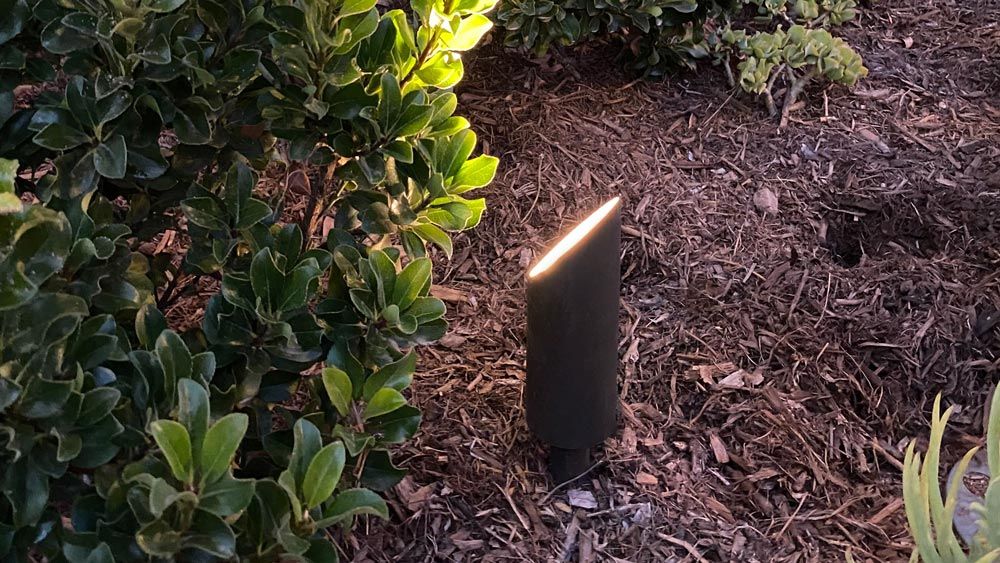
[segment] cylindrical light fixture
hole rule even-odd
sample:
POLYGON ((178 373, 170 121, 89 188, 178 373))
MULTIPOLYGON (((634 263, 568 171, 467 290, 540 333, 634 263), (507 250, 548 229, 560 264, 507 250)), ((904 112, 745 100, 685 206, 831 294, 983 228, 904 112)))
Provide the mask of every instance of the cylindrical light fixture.
POLYGON ((617 379, 618 357, 617 349, 620 282, 620 198, 616 197, 594 212, 557 243, 527 274, 527 370, 524 400, 529 428, 543 441, 551 446, 549 468, 554 480, 562 482, 580 475, 590 467, 590 449, 615 432, 617 425, 618 395, 617 379))

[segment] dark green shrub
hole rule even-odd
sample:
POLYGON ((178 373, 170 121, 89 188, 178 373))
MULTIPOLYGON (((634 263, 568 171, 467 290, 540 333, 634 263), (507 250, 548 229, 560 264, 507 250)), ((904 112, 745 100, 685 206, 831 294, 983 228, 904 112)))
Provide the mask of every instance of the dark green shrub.
POLYGON ((844 41, 831 35, 828 29, 850 21, 856 16, 856 0, 503 0, 495 18, 506 31, 505 42, 508 46, 525 47, 544 53, 553 43, 567 45, 595 37, 608 35, 620 38, 625 45, 624 51, 631 67, 648 75, 657 76, 677 67, 694 68, 701 60, 723 65, 733 86, 739 85, 746 91, 764 96, 772 113, 787 119, 788 111, 810 79, 821 77, 836 83, 852 85, 868 73, 859 55, 844 41), (773 96, 777 80, 786 81, 787 90, 782 109, 776 106, 773 96))
MULTIPOLYGON (((643 42, 653 42, 662 33, 683 36, 676 43, 694 50, 693 58, 708 56, 708 52, 700 44, 700 23, 729 6, 729 0, 504 0, 498 9, 496 18, 500 26, 506 30, 505 44, 512 47, 527 47, 543 53, 553 44, 567 45, 606 34, 625 34, 627 41, 643 37, 643 42)), ((647 62, 648 67, 660 63, 657 54, 648 53, 655 58, 647 62)), ((635 50, 639 45, 630 45, 635 50)))
POLYGON ((335 532, 361 514, 388 516, 381 492, 403 477, 389 452, 415 432, 421 415, 403 396, 416 370, 415 346, 433 342, 445 333, 444 303, 430 296, 433 246, 450 257, 451 233, 476 226, 485 204, 466 193, 491 182, 498 162, 492 156, 471 157, 477 142, 449 89, 463 77, 460 53, 473 47, 491 26, 485 15, 495 0, 413 1, 412 12, 379 13, 373 0, 114 0, 0 0, 0 465, 0 561, 99 562, 117 561, 336 561, 335 532), (218 290, 189 323, 171 327, 164 313, 200 279, 218 290), (288 209, 293 194, 306 204, 301 215, 288 209), (260 182, 263 169, 279 182, 260 182), (16 96, 28 85, 34 95, 16 96))

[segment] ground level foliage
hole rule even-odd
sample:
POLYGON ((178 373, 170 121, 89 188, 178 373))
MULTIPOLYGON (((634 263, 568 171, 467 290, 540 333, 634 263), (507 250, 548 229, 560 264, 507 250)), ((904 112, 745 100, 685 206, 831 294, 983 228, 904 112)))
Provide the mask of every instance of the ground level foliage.
POLYGON ((497 19, 506 30, 505 43, 510 46, 525 46, 544 53, 552 45, 574 44, 593 38, 610 36, 624 42, 624 54, 629 66, 648 75, 659 76, 679 68, 694 68, 700 61, 722 67, 731 83, 750 93, 763 95, 772 114, 781 116, 783 125, 807 83, 816 78, 851 86, 868 73, 859 55, 843 40, 830 34, 830 30, 853 20, 858 14, 854 0, 508 0, 498 8, 497 19), (779 108, 774 99, 779 84, 785 84, 779 108))
POLYGON ((464 76, 461 53, 474 47, 492 25, 486 15, 496 0, 413 1, 411 9, 380 12, 374 0, 215 1, 211 0, 1 0, 0 5, 0 460, 0 560, 105 563, 116 561, 336 561, 338 530, 348 529, 358 515, 389 516, 382 495, 405 474, 391 459, 391 448, 413 436, 422 414, 403 397, 417 367, 415 346, 437 341, 446 331, 444 302, 430 295, 434 256, 453 254, 451 235, 479 224, 485 201, 469 195, 492 181, 498 159, 473 155, 478 142, 450 89, 464 76), (207 285, 211 294, 189 319, 168 314, 188 292, 207 285), (277 190, 261 178, 261 173, 284 176, 277 190))

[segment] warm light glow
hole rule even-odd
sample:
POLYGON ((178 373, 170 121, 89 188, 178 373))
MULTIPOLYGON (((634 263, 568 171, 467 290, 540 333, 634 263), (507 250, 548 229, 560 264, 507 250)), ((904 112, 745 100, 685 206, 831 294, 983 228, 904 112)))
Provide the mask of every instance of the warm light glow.
POLYGON ((543 257, 529 273, 529 277, 535 277, 544 272, 549 268, 583 239, 608 215, 616 208, 620 201, 620 197, 616 197, 606 203, 580 223, 567 235, 558 242, 554 248, 547 253, 543 257))

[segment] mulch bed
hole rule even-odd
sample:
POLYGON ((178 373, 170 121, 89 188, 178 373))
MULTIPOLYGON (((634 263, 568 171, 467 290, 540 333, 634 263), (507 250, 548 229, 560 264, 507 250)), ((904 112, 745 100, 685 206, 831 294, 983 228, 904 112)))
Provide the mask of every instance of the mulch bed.
POLYGON ((721 72, 681 75, 657 83, 623 75, 610 47, 588 46, 555 58, 535 59, 485 48, 470 65, 459 99, 489 153, 502 157, 500 177, 485 193, 490 207, 481 227, 456 241, 457 255, 438 271, 439 295, 449 301, 452 330, 440 345, 425 351, 413 398, 426 414, 421 433, 400 452, 411 473, 391 496, 393 523, 370 522, 351 537, 354 561, 841 561, 849 548, 859 561, 905 561, 911 549, 902 506, 899 467, 909 441, 924 442, 931 401, 937 393, 962 406, 948 435, 949 461, 977 441, 982 432, 982 405, 1000 365, 1000 61, 1000 6, 993 0, 902 0, 876 3, 844 34, 862 54, 872 74, 856 88, 814 86, 787 128, 780 131, 756 99, 729 90, 721 72), (525 428, 521 397, 524 369, 524 274, 528 265, 567 227, 615 194, 624 197, 621 430, 598 455, 602 462, 579 481, 556 488, 544 471, 544 450, 525 428), (776 214, 753 201, 763 187, 778 197, 776 214))

